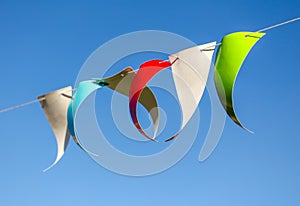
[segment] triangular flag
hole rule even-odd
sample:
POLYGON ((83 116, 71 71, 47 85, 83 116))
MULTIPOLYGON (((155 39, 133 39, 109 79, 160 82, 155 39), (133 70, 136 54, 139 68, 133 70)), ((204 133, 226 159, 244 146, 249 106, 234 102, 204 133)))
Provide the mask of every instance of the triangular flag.
POLYGON ((140 98, 142 97, 143 90, 145 89, 147 84, 158 72, 171 66, 170 62, 161 60, 151 60, 146 62, 145 62, 141 65, 130 86, 129 97, 129 106, 130 114, 135 126, 139 131, 139 132, 147 138, 151 140, 155 141, 155 135, 154 137, 150 137, 149 135, 145 133, 138 120, 137 113, 137 104, 139 100, 141 102, 140 98))
MULTIPOLYGON (((127 68, 115 75, 114 76, 103 79, 103 80, 109 84, 106 86, 126 96, 129 96, 129 92, 132 81, 136 74, 132 68, 131 67, 127 67, 127 68)), ((145 87, 140 96, 139 101, 145 108, 149 113, 152 119, 154 126, 154 134, 153 136, 155 137, 158 130, 159 122, 159 115, 157 102, 155 97, 153 93, 149 87, 145 87)))
POLYGON ((173 62, 172 67, 172 73, 178 97, 179 102, 182 112, 182 121, 180 131, 166 141, 174 139, 186 125, 191 118, 195 111, 202 97, 207 81, 208 76, 210 69, 212 58, 216 44, 216 42, 209 43, 197 46, 184 50, 178 52, 169 56, 170 61, 173 62))
POLYGON ((233 97, 233 91, 236 78, 241 67, 246 57, 251 49, 259 39, 265 35, 265 33, 245 32, 237 32, 226 35, 222 40, 221 45, 218 50, 215 65, 215 70, 214 74, 215 84, 218 94, 220 100, 223 107, 226 111, 230 118, 237 124, 241 127, 247 130, 240 122, 237 117, 234 110, 233 97))
POLYGON ((68 107, 71 101, 72 92, 72 88, 73 87, 69 86, 40 96, 38 98, 45 114, 52 129, 54 133, 56 139, 57 145, 57 154, 55 160, 50 167, 45 170, 48 170, 53 166, 60 160, 64 153, 68 144, 70 136, 68 128, 67 117, 67 113, 68 107))

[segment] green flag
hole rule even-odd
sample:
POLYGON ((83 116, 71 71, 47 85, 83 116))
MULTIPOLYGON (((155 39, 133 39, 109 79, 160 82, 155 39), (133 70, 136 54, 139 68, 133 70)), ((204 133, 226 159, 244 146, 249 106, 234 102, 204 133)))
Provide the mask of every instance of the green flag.
POLYGON ((222 105, 231 119, 237 124, 243 128, 246 129, 240 122, 237 117, 234 110, 233 99, 233 90, 235 81, 238 73, 246 57, 251 49, 254 45, 265 33, 249 32, 237 32, 226 35, 222 40, 221 45, 218 50, 215 65, 214 79, 219 98, 222 105))

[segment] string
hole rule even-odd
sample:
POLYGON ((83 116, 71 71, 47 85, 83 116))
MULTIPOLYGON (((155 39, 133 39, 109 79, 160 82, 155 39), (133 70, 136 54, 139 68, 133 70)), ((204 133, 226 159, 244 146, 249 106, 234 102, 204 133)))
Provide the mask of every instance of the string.
POLYGON ((287 20, 287 21, 276 24, 265 28, 261 29, 255 32, 262 32, 275 28, 282 26, 286 24, 287 24, 300 20, 300 17, 295 18, 290 20, 287 20))
POLYGON ((216 45, 211 45, 207 47, 204 47, 206 48, 199 50, 202 51, 211 51, 215 49, 216 48, 209 49, 212 47, 216 47, 221 45, 223 43, 220 42, 218 43, 214 44, 216 45))
MULTIPOLYGON (((44 100, 47 99, 44 97, 39 99, 30 101, 22 104, 10 107, 0 110, 0 113, 2 113, 13 110, 30 105, 44 100)), ((258 33, 263 32, 269 30, 294 22, 300 20, 300 17, 296 17, 298 18, 291 19, 274 25, 266 27, 266 28, 261 29, 255 32, 258 33)), ((210 49, 212 47, 216 47, 221 45, 222 43, 220 42, 215 45, 212 45, 200 50, 201 51, 208 51, 213 50, 216 48, 210 49)), ((172 64, 176 62, 178 59, 177 57, 172 64)), ((139 69, 129 72, 137 72, 138 70, 139 69)), ((66 97, 67 95, 62 93, 62 95, 66 97)), ((72 91, 76 90, 76 88, 73 88, 72 91)))
MULTIPOLYGON (((276 28, 290 23, 300 20, 300 17, 296 17, 298 18, 291 19, 277 24, 270 26, 266 27, 255 32, 256 33, 258 33, 273 29, 274 28, 276 28)), ((221 43, 217 43, 216 45, 212 45, 205 48, 199 51, 209 51, 214 49, 209 49, 209 48, 214 46, 216 47, 221 45, 223 43, 219 42, 221 43)), ((248 36, 247 34, 246 36, 248 36)))
MULTIPOLYGON (((0 113, 2 113, 17 109, 23 107, 33 104, 37 103, 38 102, 46 100, 46 97, 44 97, 34 100, 24 103, 10 107, 0 110, 0 113)), ((64 93, 61 93, 61 95, 63 95, 64 97, 68 97, 70 96, 64 93)), ((73 88, 73 89, 65 91, 65 92, 72 91, 76 90, 78 88, 73 88)))
POLYGON ((0 110, 0 114, 1 113, 17 109, 23 107, 39 102, 46 99, 45 96, 44 98, 38 99, 31 101, 18 105, 7 108, 0 110))

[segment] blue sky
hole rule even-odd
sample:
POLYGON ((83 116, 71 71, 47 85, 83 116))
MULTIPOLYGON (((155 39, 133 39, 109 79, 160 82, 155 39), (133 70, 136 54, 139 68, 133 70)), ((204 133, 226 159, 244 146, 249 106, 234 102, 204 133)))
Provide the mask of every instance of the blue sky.
MULTIPOLYGON (((299 158, 300 154, 299 123, 300 114, 299 77, 300 22, 296 22, 270 31, 258 43, 249 55, 239 75, 234 94, 237 112, 243 123, 253 130, 255 134, 248 133, 236 126, 228 118, 220 143, 208 160, 202 163, 198 162, 198 155, 204 139, 204 135, 199 135, 188 154, 177 164, 165 172, 147 177, 131 177, 115 174, 98 165, 72 142, 62 160, 52 169, 45 173, 41 171, 51 163, 55 155, 55 139, 39 104, 0 114, 2 148, 0 154, 1 167, 0 174, 0 205, 121 205, 204 205, 208 206, 223 205, 299 205, 300 169, 299 158)), ((105 42, 122 34, 140 30, 150 29, 174 32, 200 44, 215 40, 220 41, 223 36, 231 32, 246 30, 253 31, 293 18, 300 16, 300 2, 295 0, 279 1, 163 1, 105 1, 51 1, 47 2, 31 1, 2 1, 0 3, 0 90, 1 94, 0 109, 32 100, 39 95, 75 83, 76 77, 82 65, 92 52, 105 42)), ((200 120, 204 123, 210 121, 205 115, 209 107, 209 101, 206 93, 199 107, 205 116, 200 120)), ((138 65, 139 61, 132 64, 138 65)))

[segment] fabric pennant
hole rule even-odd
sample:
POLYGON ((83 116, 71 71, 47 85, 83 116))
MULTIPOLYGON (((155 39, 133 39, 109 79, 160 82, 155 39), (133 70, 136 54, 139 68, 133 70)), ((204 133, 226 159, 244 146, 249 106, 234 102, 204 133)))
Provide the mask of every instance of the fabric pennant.
POLYGON ((71 101, 72 92, 72 88, 73 87, 69 86, 40 96, 38 98, 49 123, 52 129, 56 139, 57 145, 57 153, 55 161, 51 164, 52 165, 43 171, 45 171, 49 169, 55 165, 59 161, 63 155, 67 147, 69 140, 70 136, 68 128, 67 118, 67 114, 68 106, 71 101))
POLYGON ((154 137, 150 137, 149 135, 145 133, 140 124, 138 120, 137 113, 137 104, 140 99, 142 93, 147 84, 158 72, 171 66, 171 63, 167 61, 159 60, 151 60, 142 64, 139 69, 135 77, 133 78, 132 83, 130 87, 129 98, 129 106, 130 114, 134 124, 141 134, 142 134, 147 138, 151 140, 156 141, 154 137))
POLYGON ((170 61, 173 62, 172 67, 172 73, 177 94, 182 113, 182 121, 181 126, 179 130, 175 135, 165 141, 169 141, 177 137, 180 132, 186 125, 191 118, 197 108, 199 103, 201 99, 206 85, 208 76, 210 69, 212 58, 216 44, 216 42, 212 42, 205 44, 201 45, 190 48, 171 55, 169 57, 170 61))
POLYGON ((246 57, 251 49, 259 39, 265 35, 265 33, 249 32, 236 32, 225 36, 222 40, 221 45, 218 50, 216 59, 215 64, 215 71, 214 76, 215 84, 217 91, 219 99, 223 107, 226 111, 229 116, 236 124, 245 129, 250 131, 244 127, 238 119, 235 112, 234 108, 233 99, 233 92, 235 81, 237 77, 239 71, 246 57))
MULTIPOLYGON (((120 93, 126 96, 129 96, 129 92, 132 81, 136 74, 132 68, 130 67, 129 67, 115 75, 104 79, 105 82, 108 83, 107 87, 120 93)), ((152 119, 152 120, 154 127, 154 131, 153 136, 155 137, 158 130, 159 122, 159 117, 158 106, 157 101, 153 93, 149 87, 145 87, 140 96, 139 101, 145 108, 149 113, 152 119)))

